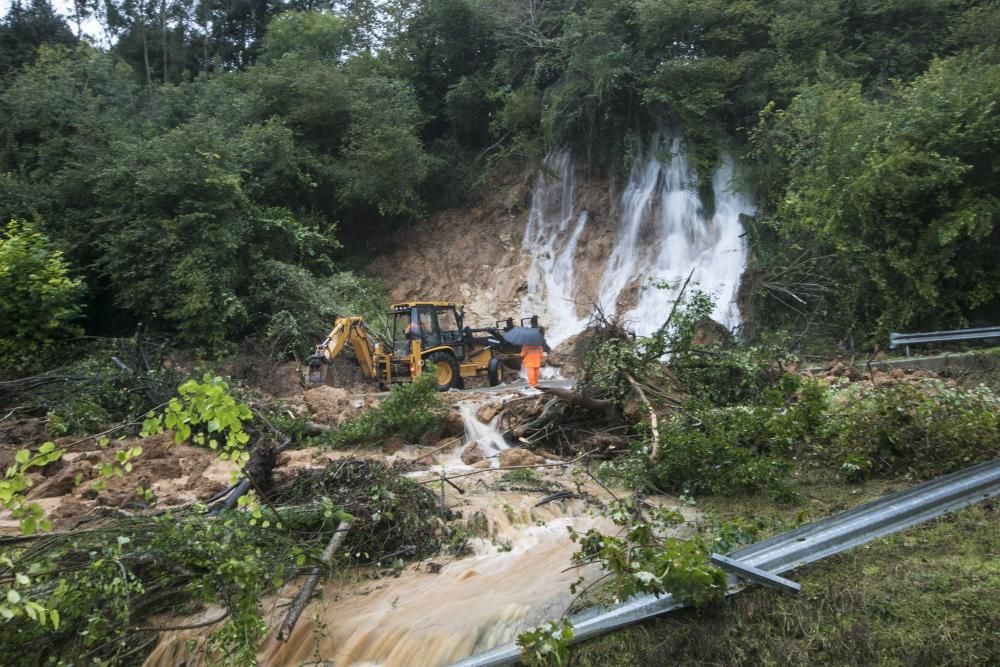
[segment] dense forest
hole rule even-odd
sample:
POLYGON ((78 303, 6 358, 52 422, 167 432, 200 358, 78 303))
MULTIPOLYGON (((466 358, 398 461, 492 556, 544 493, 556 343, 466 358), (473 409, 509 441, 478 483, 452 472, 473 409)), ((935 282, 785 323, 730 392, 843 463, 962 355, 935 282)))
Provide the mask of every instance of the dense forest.
POLYGON ((870 341, 892 329, 994 322, 1000 313, 1000 237, 993 227, 1000 211, 1000 49, 1000 2, 981 0, 406 0, 333 2, 246 0, 76 0, 71 16, 60 16, 47 0, 15 0, 0 25, 0 213, 6 224, 0 235, 0 367, 31 367, 55 341, 80 333, 127 335, 140 321, 208 351, 253 335, 281 351, 321 329, 332 309, 350 303, 359 309, 378 284, 351 271, 386 233, 478 196, 501 165, 533 168, 555 146, 569 146, 594 169, 623 174, 643 137, 660 127, 681 128, 700 174, 709 174, 723 147, 744 157, 743 186, 757 194, 761 212, 747 227, 754 259, 744 283, 753 331, 820 321, 830 334, 870 341), (83 25, 100 26, 96 40, 84 35, 83 25))

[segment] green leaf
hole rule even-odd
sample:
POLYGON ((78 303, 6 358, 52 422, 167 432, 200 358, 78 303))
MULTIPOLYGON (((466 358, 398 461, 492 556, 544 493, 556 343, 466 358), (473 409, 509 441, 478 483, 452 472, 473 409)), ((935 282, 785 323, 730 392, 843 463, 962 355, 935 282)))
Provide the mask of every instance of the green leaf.
POLYGON ((21 595, 17 590, 9 589, 6 596, 7 601, 11 603, 17 605, 21 600, 21 595))
POLYGON ((23 465, 29 461, 31 457, 30 450, 22 449, 17 452, 15 456, 15 460, 18 464, 23 465))

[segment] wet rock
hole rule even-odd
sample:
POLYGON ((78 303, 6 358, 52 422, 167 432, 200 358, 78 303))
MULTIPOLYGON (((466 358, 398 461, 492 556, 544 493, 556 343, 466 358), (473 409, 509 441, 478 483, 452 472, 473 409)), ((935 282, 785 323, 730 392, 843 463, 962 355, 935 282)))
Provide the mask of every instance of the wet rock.
POLYGON ((179 448, 175 445, 174 434, 170 432, 166 432, 143 438, 138 444, 142 449, 142 460, 163 459, 172 459, 176 458, 179 448))
POLYGON ((446 437, 453 437, 463 435, 465 431, 465 424, 460 412, 456 410, 452 410, 446 414, 442 422, 443 435, 446 437))
POLYGON ((312 448, 298 450, 287 450, 278 454, 276 461, 276 467, 310 467, 316 450, 312 448))
POLYGON ((136 499, 136 488, 143 485, 138 484, 131 489, 121 488, 108 489, 99 493, 96 498, 98 505, 106 507, 121 507, 127 503, 136 499))
POLYGON ((429 447, 443 439, 445 434, 443 426, 439 426, 424 434, 419 441, 420 445, 429 447))
POLYGON ((207 498, 212 496, 225 489, 229 485, 218 480, 211 479, 202 474, 190 476, 184 488, 197 498, 207 498))
POLYGON ((488 469, 492 467, 492 463, 489 459, 485 459, 472 464, 471 463, 471 467, 478 469, 488 469))
POLYGON ((436 452, 441 451, 447 449, 450 445, 453 446, 459 445, 461 438, 457 436, 452 436, 440 439, 434 446, 434 451, 436 452))
POLYGON ((478 420, 485 424, 489 424, 503 407, 502 402, 492 402, 480 406, 476 414, 478 420))
POLYGON ((473 465, 485 459, 486 457, 486 453, 478 442, 471 442, 465 446, 461 454, 461 460, 468 465, 473 465))
POLYGON ((16 450, 27 447, 34 447, 48 439, 48 431, 44 420, 39 418, 16 419, 12 418, 0 422, 0 470, 4 470, 15 462, 16 450))
POLYGON ((403 436, 397 435, 386 440, 382 446, 382 452, 387 455, 393 455, 399 452, 401 449, 407 445, 406 439, 403 436))
POLYGON ((528 465, 535 465, 545 463, 545 459, 523 448, 512 448, 501 451, 499 457, 501 467, 528 465))
POLYGON ((60 503, 50 514, 51 518, 56 519, 79 518, 85 516, 90 509, 90 505, 83 501, 73 498, 67 498, 60 503))

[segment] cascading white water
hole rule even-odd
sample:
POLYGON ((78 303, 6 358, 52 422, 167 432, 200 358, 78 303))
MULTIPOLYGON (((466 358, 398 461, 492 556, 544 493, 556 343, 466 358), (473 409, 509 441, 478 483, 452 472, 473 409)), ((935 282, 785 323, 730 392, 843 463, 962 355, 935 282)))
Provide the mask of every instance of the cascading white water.
POLYGON ((493 422, 487 424, 479 421, 476 410, 480 407, 479 403, 470 401, 458 405, 465 425, 465 437, 466 447, 477 442, 486 457, 495 457, 500 451, 510 448, 503 435, 496 429, 496 423, 499 417, 494 418, 493 422))
POLYGON ((545 326, 547 340, 553 347, 583 329, 587 320, 578 316, 575 301, 574 261, 578 240, 587 222, 587 212, 575 213, 575 184, 572 161, 569 151, 557 151, 549 156, 545 164, 547 171, 538 175, 524 238, 524 247, 531 255, 532 259, 527 278, 527 294, 522 303, 522 314, 526 316, 538 314, 545 326))
POLYGON ((567 151, 554 152, 546 162, 551 174, 559 173, 559 182, 546 175, 539 176, 526 229, 524 247, 531 257, 527 296, 522 303, 522 313, 540 313, 551 345, 555 346, 583 329, 587 320, 578 315, 575 302, 598 302, 607 315, 621 314, 626 323, 639 334, 650 334, 664 322, 685 278, 692 275, 690 289, 698 288, 715 298, 714 318, 730 328, 738 324, 740 316, 734 298, 747 259, 740 214, 752 215, 755 209, 750 196, 731 190, 735 164, 730 156, 724 156, 714 175, 715 213, 708 219, 697 191, 697 179, 682 149, 682 139, 657 135, 635 162, 618 208, 616 241, 603 266, 596 294, 577 295, 575 275, 581 268, 574 265, 578 240, 587 222, 585 213, 575 215, 573 164, 567 151))

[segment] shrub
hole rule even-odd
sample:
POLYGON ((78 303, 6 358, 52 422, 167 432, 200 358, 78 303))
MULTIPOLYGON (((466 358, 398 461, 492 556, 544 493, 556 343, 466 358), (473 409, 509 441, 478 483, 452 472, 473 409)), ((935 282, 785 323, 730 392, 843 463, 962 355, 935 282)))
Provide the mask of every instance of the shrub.
POLYGON ((758 401, 764 392, 778 384, 784 377, 783 372, 794 360, 779 340, 747 346, 717 347, 703 351, 695 350, 674 356, 670 364, 671 371, 683 379, 688 390, 693 398, 719 405, 731 405, 758 401))
POLYGON ((793 455, 812 442, 823 425, 827 401, 827 390, 817 383, 786 374, 757 396, 755 404, 719 407, 706 402, 690 401, 683 413, 677 413, 661 421, 659 447, 655 460, 650 461, 648 448, 637 449, 623 463, 609 465, 609 472, 624 476, 629 484, 637 488, 689 494, 732 495, 742 493, 764 493, 778 500, 792 501, 797 495, 786 479, 794 465, 793 455))
POLYGON ((715 408, 698 412, 695 418, 701 421, 701 426, 690 423, 687 417, 677 416, 667 421, 662 429, 658 455, 645 472, 641 485, 674 493, 731 495, 742 493, 765 492, 777 498, 790 498, 795 495, 785 480, 792 467, 791 461, 772 451, 770 445, 774 435, 783 425, 784 420, 775 419, 770 408, 737 406, 730 408, 715 408))
POLYGON ((376 406, 354 419, 347 422, 330 436, 330 443, 334 446, 365 443, 372 444, 396 435, 400 435, 411 441, 416 441, 439 425, 446 409, 438 396, 436 377, 430 373, 422 373, 411 382, 393 386, 388 397, 376 406))
POLYGON ((957 470, 1000 455, 1000 397, 984 386, 970 390, 951 387, 937 380, 926 380, 918 384, 900 384, 863 388, 851 387, 842 393, 818 437, 814 453, 822 464, 838 467, 849 480, 860 480, 872 474, 886 476, 905 474, 918 478, 927 478, 957 470))
MULTIPOLYGON (((675 511, 660 509, 643 514, 634 500, 628 499, 614 504, 610 517, 622 530, 615 535, 606 535, 592 529, 581 535, 570 529, 570 538, 580 544, 580 550, 573 555, 573 563, 580 566, 598 562, 609 574, 608 588, 616 600, 624 600, 641 593, 670 594, 683 603, 696 607, 704 607, 720 599, 726 589, 726 578, 723 572, 709 564, 707 545, 699 538, 688 540, 664 535, 684 521, 683 516, 675 511)), ((570 588, 575 593, 579 583, 570 588)))
POLYGON ((22 370, 38 365, 38 355, 53 346, 58 338, 76 334, 80 331, 72 323, 80 313, 79 301, 83 285, 69 276, 69 269, 60 251, 53 248, 48 238, 32 224, 11 220, 0 235, 0 344, 0 368, 22 370))

